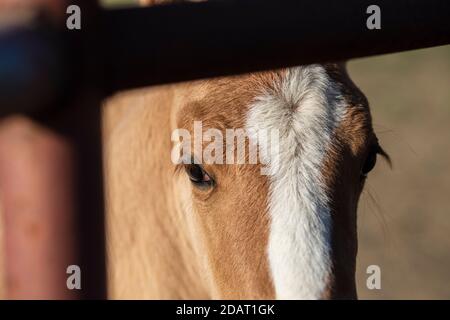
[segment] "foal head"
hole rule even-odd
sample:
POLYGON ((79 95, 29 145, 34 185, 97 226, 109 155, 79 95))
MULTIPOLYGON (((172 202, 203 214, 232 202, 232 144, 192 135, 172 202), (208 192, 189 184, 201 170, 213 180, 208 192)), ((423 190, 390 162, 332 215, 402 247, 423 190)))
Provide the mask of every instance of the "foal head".
POLYGON ((366 98, 350 80, 343 64, 327 64, 306 66, 277 71, 203 81, 186 84, 184 92, 173 110, 173 130, 183 129, 191 134, 189 144, 193 147, 182 156, 186 161, 177 164, 174 185, 175 193, 189 195, 181 198, 183 214, 191 215, 199 228, 199 238, 205 250, 204 273, 208 274, 217 296, 224 298, 270 298, 293 299, 356 298, 355 269, 357 246, 356 215, 358 200, 368 174, 375 165, 377 154, 384 154, 372 129, 370 112, 366 98), (230 129, 241 129, 246 132, 243 161, 237 162, 237 143, 226 132, 230 129), (269 143, 261 143, 256 132, 276 132, 275 139, 268 139, 269 143), (249 155, 251 145, 257 145, 258 161, 251 163, 249 155), (223 139, 217 148, 211 153, 211 142, 223 139), (203 140, 198 142, 199 129, 194 128, 200 121, 203 140), (212 155, 215 161, 208 161, 207 156, 212 155))

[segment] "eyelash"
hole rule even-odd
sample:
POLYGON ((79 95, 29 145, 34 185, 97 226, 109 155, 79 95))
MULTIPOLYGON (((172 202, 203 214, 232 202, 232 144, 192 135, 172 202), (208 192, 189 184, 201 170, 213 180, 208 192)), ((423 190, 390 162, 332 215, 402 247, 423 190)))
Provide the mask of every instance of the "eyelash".
POLYGON ((361 176, 364 180, 366 178, 368 174, 372 171, 375 166, 377 162, 377 156, 380 155, 388 162, 391 167, 391 160, 389 156, 381 147, 378 143, 372 147, 371 147, 361 169, 361 176))

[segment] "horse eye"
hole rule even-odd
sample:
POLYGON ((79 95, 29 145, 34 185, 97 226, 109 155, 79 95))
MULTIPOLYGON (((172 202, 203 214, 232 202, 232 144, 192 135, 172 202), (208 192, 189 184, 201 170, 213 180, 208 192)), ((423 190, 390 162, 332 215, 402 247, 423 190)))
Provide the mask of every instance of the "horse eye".
POLYGON ((206 172, 200 165, 196 164, 187 164, 185 167, 186 172, 189 177, 190 180, 194 185, 202 187, 207 187, 212 186, 213 182, 212 178, 206 172))
POLYGON ((363 178, 367 177, 368 173, 371 171, 372 171, 376 164, 377 158, 377 148, 372 148, 369 153, 361 170, 361 174, 363 178))

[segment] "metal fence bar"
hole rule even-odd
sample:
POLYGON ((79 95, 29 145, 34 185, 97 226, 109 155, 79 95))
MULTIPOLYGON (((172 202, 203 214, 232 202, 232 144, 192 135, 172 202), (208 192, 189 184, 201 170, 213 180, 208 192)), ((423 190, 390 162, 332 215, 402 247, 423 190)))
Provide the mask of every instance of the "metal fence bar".
POLYGON ((272 1, 250 0, 218 1, 196 3, 184 3, 157 7, 113 10, 103 12, 104 31, 102 37, 107 74, 107 83, 112 91, 132 87, 203 78, 297 65, 340 60, 428 47, 450 43, 450 0, 352 0, 340 1, 318 0, 280 0, 272 1), (368 7, 375 4, 381 8, 381 30, 369 30, 366 25, 368 7))
MULTIPOLYGON (((235 1, 231 0, 194 3, 182 3, 144 8, 105 10, 95 17, 96 24, 86 24, 84 17, 81 31, 32 29, 26 31, 26 37, 14 37, 16 47, 30 47, 30 43, 35 42, 34 50, 23 56, 19 54, 17 64, 25 65, 32 55, 40 55, 40 61, 55 61, 61 63, 57 67, 53 64, 46 67, 49 73, 45 88, 36 93, 36 88, 42 87, 42 77, 33 78, 26 74, 27 80, 14 87, 0 71, 0 116, 15 111, 33 112, 29 107, 43 108, 39 103, 59 96, 67 90, 67 84, 72 85, 74 70, 78 57, 71 57, 66 61, 66 53, 74 33, 79 33, 82 38, 96 34, 96 41, 91 43, 90 54, 102 58, 96 60, 97 86, 107 94, 129 88, 249 72, 305 64, 335 61, 442 45, 450 43, 450 0, 348 0, 343 2, 324 0, 285 0, 275 1, 247 0, 235 1), (367 6, 377 4, 381 10, 381 30, 370 30, 366 28, 367 6)), ((0 34, 0 47, 12 48, 9 36, 0 34)), ((89 14, 87 2, 81 2, 83 17, 89 14)), ((42 72, 42 64, 29 66, 42 72)), ((2 59, 8 50, 1 50, 0 55, 2 59)))
POLYGON ((62 70, 64 75, 65 85, 61 87, 67 90, 49 108, 38 113, 34 118, 51 130, 65 137, 72 153, 74 184, 73 197, 75 201, 73 205, 66 208, 76 211, 76 221, 72 227, 76 230, 76 248, 78 252, 78 259, 76 263, 81 269, 82 288, 78 293, 81 299, 103 299, 107 298, 106 285, 106 263, 105 242, 103 172, 101 126, 101 103, 105 95, 101 84, 102 76, 102 69, 98 67, 102 58, 96 48, 100 29, 98 17, 99 9, 96 3, 90 0, 79 0, 69 3, 78 5, 82 10, 84 28, 80 32, 67 30, 64 25, 59 31, 62 59, 66 64, 66 69, 62 70))

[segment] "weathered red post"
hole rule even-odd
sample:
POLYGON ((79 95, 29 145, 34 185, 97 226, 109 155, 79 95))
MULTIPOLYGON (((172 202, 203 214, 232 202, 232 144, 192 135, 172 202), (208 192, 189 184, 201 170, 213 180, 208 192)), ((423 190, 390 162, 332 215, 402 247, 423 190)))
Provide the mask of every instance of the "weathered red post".
MULTIPOLYGON (((53 0, 27 2, 27 11, 47 13, 45 23, 33 19, 18 28, 6 53, 2 57, 13 62, 15 57, 21 57, 23 62, 37 57, 41 60, 32 60, 26 74, 22 75, 19 67, 9 80, 15 82, 12 91, 2 92, 2 97, 24 95, 23 99, 16 99, 18 106, 9 100, 2 111, 12 113, 15 106, 19 110, 29 110, 26 116, 13 116, 2 119, 0 123, 0 193, 4 227, 5 274, 7 299, 57 299, 88 298, 101 299, 106 297, 106 287, 104 243, 100 113, 101 94, 99 89, 95 63, 95 52, 89 52, 89 43, 96 35, 89 35, 91 15, 96 13, 95 2, 84 1, 83 6, 83 30, 75 30, 70 34, 65 29, 66 1, 53 0), (66 281, 69 276, 66 272, 70 265, 79 266, 81 271, 81 290, 69 290, 66 281), (60 83, 61 87, 56 89, 43 86, 41 82, 56 77, 60 80, 47 83, 60 83), (41 36, 43 41, 35 42, 36 35, 41 36), (66 34, 61 39, 51 34, 66 34), (34 90, 35 86, 43 89, 39 93, 34 90), (29 31, 34 35, 28 39, 29 31), (33 100, 33 93, 38 97, 33 100)), ((0 8, 9 11, 11 16, 24 11, 13 1, 0 8)))

